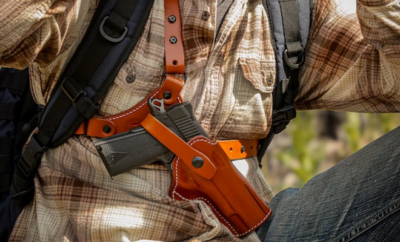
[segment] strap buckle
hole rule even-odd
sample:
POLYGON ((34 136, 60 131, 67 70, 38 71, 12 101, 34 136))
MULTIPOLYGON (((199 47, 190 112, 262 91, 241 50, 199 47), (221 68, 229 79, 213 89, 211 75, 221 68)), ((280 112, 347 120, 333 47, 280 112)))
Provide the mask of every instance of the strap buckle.
POLYGON ((284 53, 283 54, 285 64, 291 68, 292 69, 297 69, 304 63, 304 59, 305 60, 303 51, 298 52, 298 55, 294 55, 296 56, 291 58, 288 56, 288 49, 285 49, 284 53), (293 63, 292 59, 297 59, 297 61, 296 63, 293 63), (300 59, 300 61, 298 61, 299 57, 300 59))
POLYGON ((29 144, 25 150, 22 153, 21 157, 18 162, 19 169, 20 169, 24 176, 28 178, 32 176, 35 172, 40 163, 43 153, 49 149, 45 146, 42 146, 38 141, 35 135, 31 137, 31 139, 29 144))
POLYGON ((98 104, 93 102, 87 95, 87 92, 84 91, 76 81, 72 77, 68 77, 62 82, 61 87, 62 90, 66 96, 70 99, 72 103, 75 107, 86 119, 90 119, 99 108, 98 104))
POLYGON ((74 105, 75 105, 78 99, 83 96, 84 97, 88 96, 87 95, 87 93, 81 89, 81 88, 73 78, 69 77, 70 78, 67 78, 62 82, 61 87, 62 90, 71 101, 73 104, 74 105))
POLYGON ((112 37, 107 34, 104 29, 104 25, 106 21, 109 17, 110 16, 106 16, 102 21, 100 25, 99 30, 102 36, 107 40, 113 43, 118 43, 122 41, 125 37, 128 31, 128 28, 126 27, 124 27, 124 32, 117 38, 112 37))
POLYGON ((290 121, 296 117, 296 111, 293 105, 286 105, 281 109, 274 111, 272 116, 272 128, 274 133, 277 134, 284 130, 290 121))

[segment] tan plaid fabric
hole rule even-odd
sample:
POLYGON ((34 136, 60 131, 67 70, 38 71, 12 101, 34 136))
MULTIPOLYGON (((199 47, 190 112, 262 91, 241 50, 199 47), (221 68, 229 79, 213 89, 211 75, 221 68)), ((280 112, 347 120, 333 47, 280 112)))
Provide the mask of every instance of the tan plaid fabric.
MULTIPOLYGON (((47 152, 44 156, 35 181, 36 191, 34 201, 27 206, 19 218, 10 241, 133 241, 142 240, 165 241, 199 240, 230 241, 235 240, 226 228, 221 225, 208 207, 203 202, 181 202, 172 200, 168 195, 170 175, 162 165, 154 164, 122 174, 111 179, 97 154, 90 138, 73 137, 60 147, 47 152)), ((235 0, 228 12, 217 35, 216 26, 217 1, 193 0, 181 0, 181 8, 188 81, 183 90, 183 97, 192 102, 196 116, 211 137, 222 139, 251 139, 264 137, 269 129, 271 121, 271 93, 275 76, 275 63, 270 38, 268 19, 260 0, 235 0), (202 11, 209 11, 212 17, 207 20, 202 19, 202 11)), ((367 112, 398 112, 400 108, 400 0, 358 0, 358 16, 344 11, 332 1, 320 0, 315 7, 312 30, 305 64, 302 69, 300 92, 296 104, 299 109, 311 109, 318 108, 367 112)), ((21 0, 2 0, 0 6, 0 65, 21 68, 30 65, 31 77, 31 88, 38 103, 45 104, 60 74, 76 49, 88 25, 97 5, 97 0, 43 0, 39 1, 21 0)), ((143 34, 130 57, 120 71, 114 83, 102 101, 100 115, 108 115, 118 113, 131 107, 159 84, 163 73, 163 0, 156 0, 143 34), (136 78, 132 84, 125 81, 128 76, 136 78)), ((256 158, 233 162, 267 202, 272 198, 272 192, 258 168, 256 158)), ((254 233, 242 239, 246 241, 259 241, 254 233)))

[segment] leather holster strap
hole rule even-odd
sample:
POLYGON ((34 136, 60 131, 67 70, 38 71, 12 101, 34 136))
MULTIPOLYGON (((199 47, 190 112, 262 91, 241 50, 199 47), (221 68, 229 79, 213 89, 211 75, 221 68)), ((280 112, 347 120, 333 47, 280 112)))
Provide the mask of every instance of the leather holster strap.
POLYGON ((75 133, 77 135, 85 135, 93 137, 103 138, 129 131, 131 128, 138 127, 142 121, 150 112, 147 102, 148 98, 155 99, 159 99, 164 101, 164 109, 171 105, 183 102, 183 98, 179 95, 185 82, 168 74, 167 74, 163 82, 159 87, 149 94, 141 101, 133 107, 127 111, 110 116, 104 117, 94 117, 87 121, 81 124, 75 133), (168 93, 168 95, 163 94, 168 93), (168 97, 168 99, 164 98, 168 97))
POLYGON ((183 81, 168 74, 185 74, 185 68, 184 54, 181 23, 179 4, 179 0, 165 0, 165 25, 164 29, 165 33, 165 66, 166 76, 162 85, 148 95, 140 102, 132 108, 122 113, 106 117, 94 117, 86 122, 82 123, 75 133, 77 135, 87 135, 93 137, 103 138, 128 131, 132 128, 140 126, 140 124, 145 117, 150 113, 147 104, 147 100, 150 96, 151 99, 162 99, 166 108, 170 105, 179 103, 183 101, 182 97, 179 95, 184 83, 183 81), (167 91, 169 95, 164 95, 167 91))
POLYGON ((179 0, 164 0, 165 10, 165 25, 164 29, 165 49, 165 67, 166 73, 171 73, 184 74, 185 70, 185 66, 184 53, 182 33, 180 11, 179 4, 179 0))
POLYGON ((258 142, 260 142, 256 139, 251 139, 253 140, 218 140, 218 143, 228 156, 230 160, 242 159, 256 156, 258 151, 258 142))
POLYGON ((148 114, 141 124, 144 129, 176 155, 194 172, 202 177, 206 179, 210 179, 214 176, 217 171, 217 169, 207 156, 192 147, 159 121, 151 114, 148 114), (199 158, 203 162, 201 166, 195 168, 194 160, 199 158))

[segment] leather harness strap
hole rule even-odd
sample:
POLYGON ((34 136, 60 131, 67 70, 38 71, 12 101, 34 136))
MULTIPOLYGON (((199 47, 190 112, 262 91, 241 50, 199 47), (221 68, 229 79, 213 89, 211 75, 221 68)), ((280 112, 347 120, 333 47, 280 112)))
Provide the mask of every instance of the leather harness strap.
POLYGON ((163 100, 166 108, 170 105, 183 102, 183 98, 179 94, 183 86, 184 82, 181 80, 170 75, 167 74, 161 86, 149 94, 141 101, 133 107, 128 110, 127 111, 110 116, 104 117, 94 117, 87 121, 81 124, 74 134, 79 135, 85 135, 93 137, 102 138, 129 131, 132 128, 140 126, 141 121, 145 118, 150 111, 147 102, 148 98, 163 100))
POLYGON ((106 117, 94 117, 82 123, 75 133, 77 135, 85 135, 94 137, 103 138, 128 131, 132 128, 140 126, 140 122, 144 119, 149 112, 149 108, 146 104, 149 97, 157 99, 162 99, 166 108, 170 105, 183 102, 183 98, 179 94, 182 89, 184 82, 181 80, 169 74, 184 74, 185 70, 184 51, 182 37, 181 20, 179 4, 179 0, 165 0, 165 25, 164 29, 165 33, 165 70, 166 74, 162 85, 148 95, 140 102, 130 109, 122 113, 106 117))
MULTIPOLYGON (((183 102, 183 98, 179 95, 185 82, 169 74, 185 74, 185 65, 180 13, 178 0, 165 0, 165 26, 164 30, 165 52, 165 67, 166 75, 162 84, 156 89, 149 94, 141 101, 127 111, 110 116, 104 117, 94 117, 81 124, 74 134, 79 135, 85 135, 99 138, 103 138, 129 131, 131 129, 139 126, 149 113, 149 109, 147 103, 147 98, 156 99, 162 99, 166 108, 171 105, 183 102)), ((258 140, 224 140, 218 142, 222 148, 231 160, 240 159, 256 156, 257 152, 258 140)))
POLYGON ((165 55, 165 67, 166 73, 183 74, 185 73, 185 66, 184 53, 182 33, 181 24, 181 20, 179 4, 179 0, 164 0, 165 10, 165 25, 164 29, 165 55))

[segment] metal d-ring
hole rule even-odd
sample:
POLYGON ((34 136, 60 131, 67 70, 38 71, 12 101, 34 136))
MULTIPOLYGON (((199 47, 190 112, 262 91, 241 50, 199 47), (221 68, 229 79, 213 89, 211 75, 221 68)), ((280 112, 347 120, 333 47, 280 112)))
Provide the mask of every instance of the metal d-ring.
POLYGON ((304 56, 303 52, 300 52, 299 58, 300 56, 301 60, 301 61, 297 63, 294 64, 290 62, 288 55, 288 51, 289 50, 285 49, 284 54, 284 61, 287 65, 288 66, 293 69, 297 69, 303 64, 304 60, 304 56))
POLYGON ((128 28, 126 27, 124 28, 124 32, 120 37, 116 38, 114 38, 110 36, 106 33, 105 34, 104 27, 105 22, 109 17, 110 16, 106 16, 102 21, 100 26, 99 29, 102 36, 107 40, 111 42, 116 43, 121 42, 125 37, 128 31, 128 28))

